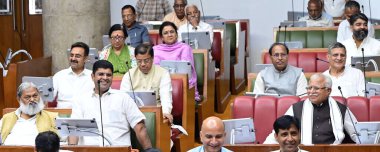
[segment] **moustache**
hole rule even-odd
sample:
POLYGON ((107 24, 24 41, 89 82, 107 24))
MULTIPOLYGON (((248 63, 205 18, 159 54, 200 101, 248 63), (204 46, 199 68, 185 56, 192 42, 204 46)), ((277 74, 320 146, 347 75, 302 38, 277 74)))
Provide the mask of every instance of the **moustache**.
POLYGON ((71 63, 78 63, 78 61, 74 60, 70 60, 71 63))

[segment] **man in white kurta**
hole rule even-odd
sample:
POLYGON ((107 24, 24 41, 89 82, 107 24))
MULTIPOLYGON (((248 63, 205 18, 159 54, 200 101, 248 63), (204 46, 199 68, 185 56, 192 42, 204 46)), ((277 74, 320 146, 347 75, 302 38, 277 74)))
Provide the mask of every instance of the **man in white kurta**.
POLYGON ((358 13, 353 15, 352 15, 350 19, 350 23, 353 34, 351 38, 344 41, 344 42, 341 43, 346 47, 347 55, 346 65, 350 66, 351 62, 351 57, 361 57, 362 55, 362 51, 364 48, 364 56, 379 56, 380 54, 380 41, 377 40, 368 36, 368 18, 364 15, 366 14, 358 13))
POLYGON ((308 8, 307 6, 309 16, 305 16, 299 19, 299 21, 306 21, 307 25, 307 27, 329 27, 333 26, 333 21, 332 17, 327 14, 322 12, 322 2, 319 0, 310 0, 308 3, 308 8))
POLYGON ((348 0, 323 0, 324 6, 324 11, 328 14, 333 17, 342 17, 342 16, 344 12, 344 8, 347 1, 350 1, 348 0))
POLYGON ((76 42, 71 47, 69 59, 70 67, 62 70, 58 72, 53 76, 53 80, 54 96, 57 96, 57 108, 72 108, 72 103, 75 99, 77 97, 85 93, 93 91, 94 84, 91 78, 91 71, 85 68, 85 63, 87 59, 89 53, 89 49, 88 45, 82 42, 76 42))
MULTIPOLYGON (((354 14, 356 14, 360 12, 360 5, 358 2, 354 1, 348 1, 345 6, 345 15, 346 19, 344 20, 339 24, 337 36, 337 40, 338 42, 342 42, 347 39, 352 38, 353 33, 349 22, 350 17, 354 14)), ((370 37, 374 38, 374 29, 371 23, 369 21, 368 24, 368 37, 370 37)))
POLYGON ((212 44, 213 40, 213 27, 209 24, 202 21, 200 19, 201 14, 196 5, 188 5, 190 6, 186 7, 186 15, 188 23, 183 25, 179 27, 178 32, 178 41, 182 41, 182 33, 195 32, 208 32, 210 36, 210 40, 212 44))
POLYGON ((169 72, 165 69, 157 65, 153 65, 153 59, 154 55, 153 52, 153 48, 148 45, 140 44, 142 45, 137 46, 135 50, 135 56, 137 61, 138 67, 133 68, 128 71, 123 77, 121 83, 120 90, 125 91, 154 91, 156 94, 157 104, 162 106, 162 110, 164 118, 168 118, 171 123, 173 119, 171 114, 172 108, 172 87, 171 80, 169 72), (133 90, 131 86, 131 85, 133 85, 133 90))
POLYGON ((353 96, 365 96, 364 92, 365 86, 364 74, 361 70, 347 66, 345 66, 346 56, 346 50, 343 44, 336 42, 331 45, 328 49, 328 53, 327 58, 331 67, 322 74, 329 76, 332 80, 332 85, 331 92, 330 96, 343 96, 346 98, 353 96), (342 94, 339 89, 339 88, 341 88, 342 94))

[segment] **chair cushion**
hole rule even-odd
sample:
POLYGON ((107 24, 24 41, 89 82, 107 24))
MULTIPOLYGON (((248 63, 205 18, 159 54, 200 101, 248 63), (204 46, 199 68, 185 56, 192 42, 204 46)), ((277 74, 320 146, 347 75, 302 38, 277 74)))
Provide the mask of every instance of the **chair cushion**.
POLYGON ((172 113, 174 121, 175 122, 179 124, 183 124, 182 123, 181 119, 182 121, 183 105, 183 99, 184 99, 183 95, 183 91, 184 87, 183 83, 181 79, 171 79, 172 85, 172 92, 173 106, 172 113))
POLYGON ((254 120, 254 124, 256 132, 256 139, 257 143, 263 143, 268 135, 270 134, 273 129, 273 123, 276 119, 277 118, 276 111, 276 106, 277 98, 275 97, 267 96, 258 97, 255 101, 254 120))
POLYGON ((374 35, 376 39, 380 39, 380 29, 375 29, 375 31, 374 35))
POLYGON ((323 32, 321 31, 307 31, 307 40, 306 44, 307 44, 305 48, 322 48, 323 46, 323 34, 322 36, 323 32))
POLYGON ((221 57, 222 51, 221 53, 222 49, 222 43, 221 32, 214 32, 214 36, 212 46, 212 51, 211 53, 213 58, 216 62, 215 64, 216 68, 220 68, 221 62, 222 55, 221 57))
POLYGON ((368 121, 369 119, 369 102, 367 98, 363 97, 350 97, 348 98, 347 99, 347 105, 350 109, 357 119, 359 121, 368 121))
POLYGON ((303 43, 303 46, 307 46, 306 35, 306 31, 291 31, 286 34, 290 33, 290 40, 288 41, 299 41, 303 43))
MULTIPOLYGON (((317 64, 316 69, 317 67, 316 71, 317 70, 316 72, 322 72, 326 71, 329 67, 329 64, 325 62, 321 61, 316 61, 316 66, 317 64)), ((319 52, 318 54, 317 52, 317 57, 320 59, 327 61, 327 52, 319 52)))
POLYGON ((150 37, 151 44, 156 45, 158 44, 158 40, 160 39, 159 34, 155 33, 149 33, 149 37, 150 37))
POLYGON ((237 37, 236 36, 236 23, 227 23, 226 26, 226 33, 228 37, 229 35, 230 39, 230 51, 231 59, 236 56, 237 37))
MULTIPOLYGON (((155 126, 156 122, 156 118, 155 120, 156 114, 153 112, 143 112, 146 118, 144 122, 145 124, 145 126, 151 141, 153 147, 156 148, 156 128, 155 126)), ((136 148, 142 151, 144 150, 140 144, 137 139, 136 134, 133 129, 132 127, 131 130, 131 143, 133 148, 136 149, 136 148)))
POLYGON ((113 89, 120 90, 121 82, 123 80, 119 79, 116 79, 118 80, 113 79, 112 81, 111 88, 113 89))
POLYGON ((380 121, 380 96, 374 96, 370 98, 369 103, 370 101, 369 106, 369 121, 380 121))
POLYGON ((204 77, 204 64, 205 66, 204 58, 204 54, 202 53, 193 53, 194 60, 194 64, 197 76, 197 82, 198 90, 201 95, 203 95, 204 77))
POLYGON ((284 115, 286 112, 290 107, 290 106, 299 101, 300 101, 300 98, 297 96, 286 96, 279 98, 277 101, 277 118, 284 115))
POLYGON ((316 64, 317 66, 316 61, 317 63, 316 58, 316 54, 311 52, 306 52, 304 53, 299 53, 298 56, 298 63, 299 63, 298 67, 303 69, 303 72, 315 72, 316 70, 316 64))
POLYGON ((323 32, 323 48, 328 48, 331 44, 336 42, 337 38, 337 31, 335 30, 326 30, 324 31, 323 32))
POLYGON ((250 96, 239 96, 235 98, 232 111, 233 117, 234 119, 241 118, 254 118, 255 100, 255 98, 250 96))

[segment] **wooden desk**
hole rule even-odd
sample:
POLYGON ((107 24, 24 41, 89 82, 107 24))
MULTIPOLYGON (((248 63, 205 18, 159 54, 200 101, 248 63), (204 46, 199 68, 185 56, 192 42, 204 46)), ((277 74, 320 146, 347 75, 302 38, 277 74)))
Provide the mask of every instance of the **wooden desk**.
MULTIPOLYGON (((365 152, 376 152, 380 151, 380 145, 365 145, 347 144, 343 144, 341 145, 324 145, 304 146, 300 146, 301 149, 306 150, 312 152, 365 152)), ((254 152, 266 152, 279 149, 279 145, 273 145, 253 144, 240 144, 236 145, 229 145, 223 146, 226 148, 233 151, 240 152, 247 152, 245 151, 254 152)))
MULTIPOLYGON (((70 150, 76 152, 116 152, 129 152, 131 151, 130 147, 106 147, 88 146, 62 146, 60 149, 66 150, 70 150)), ((0 146, 0 151, 3 152, 34 152, 34 147, 32 146, 0 146)))

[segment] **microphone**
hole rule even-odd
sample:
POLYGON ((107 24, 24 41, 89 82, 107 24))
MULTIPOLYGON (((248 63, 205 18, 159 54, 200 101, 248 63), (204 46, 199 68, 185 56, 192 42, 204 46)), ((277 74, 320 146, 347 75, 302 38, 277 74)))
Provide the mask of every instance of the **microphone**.
POLYGON ((203 5, 202 0, 200 0, 201 7, 202 11, 202 14, 204 22, 206 22, 205 15, 204 16, 205 13, 203 9, 203 5))
POLYGON ((294 0, 292 0, 292 8, 293 20, 292 18, 293 22, 293 28, 295 24, 295 18, 294 5, 294 0))
POLYGON ((140 21, 141 23, 140 18, 143 13, 143 11, 145 7, 146 3, 148 0, 145 0, 145 1, 141 10, 142 11, 138 13, 140 13, 138 17, 138 21, 140 21))
POLYGON ((304 93, 296 96, 300 96, 299 97, 304 95, 308 93, 304 93))
POLYGON ((281 23, 278 28, 277 35, 278 39, 277 42, 281 41, 280 40, 280 36, 279 38, 281 29, 281 23))
POLYGON ((326 63, 330 63, 328 61, 321 59, 317 57, 316 58, 317 61, 321 61, 326 63))
POLYGON ((284 36, 284 45, 286 45, 286 36, 287 30, 286 32, 287 25, 285 25, 284 28, 285 29, 284 32, 285 33, 284 36))
POLYGON ((364 89, 365 97, 367 97, 367 92, 368 94, 366 86, 367 85, 366 82, 366 66, 364 56, 364 48, 361 49, 362 53, 362 65, 364 77, 365 91, 364 89))
MULTIPOLYGON (((359 142, 360 145, 361 143, 361 141, 359 137, 358 138, 359 134, 358 133, 355 125, 352 118, 351 113, 350 111, 348 111, 348 112, 350 119, 351 122, 354 128, 355 133, 357 136, 357 138, 359 142)), ((342 98, 345 99, 344 97, 340 86, 338 86, 338 91, 339 89, 342 98)), ((347 107, 347 103, 343 104, 348 108, 345 110, 349 110, 348 105, 347 107)))
POLYGON ((361 5, 362 9, 362 13, 364 13, 364 5, 361 5))
POLYGON ((104 137, 105 139, 104 134, 103 124, 102 115, 102 108, 101 104, 102 106, 101 101, 101 95, 100 84, 100 80, 97 81, 98 87, 98 92, 99 98, 100 112, 101 125, 102 135, 101 133, 102 137, 102 142, 104 148, 104 137))
POLYGON ((368 0, 369 5, 370 19, 371 23, 373 23, 372 17, 371 4, 371 0, 368 0))
POLYGON ((305 16, 305 8, 304 10, 305 6, 305 0, 303 0, 303 5, 302 16, 305 16))
MULTIPOLYGON (((132 91, 134 103, 135 102, 137 105, 135 93, 132 82, 131 77, 129 70, 126 72, 129 74, 129 78, 132 91)), ((128 61, 126 61, 126 64, 128 68, 128 61)))

